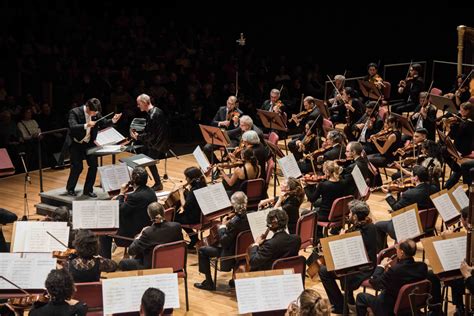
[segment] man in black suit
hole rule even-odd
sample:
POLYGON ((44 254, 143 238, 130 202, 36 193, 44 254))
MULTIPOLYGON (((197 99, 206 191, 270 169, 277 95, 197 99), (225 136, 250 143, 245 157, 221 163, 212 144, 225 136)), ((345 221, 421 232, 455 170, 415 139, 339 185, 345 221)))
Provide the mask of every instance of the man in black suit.
POLYGON ((281 209, 274 209, 269 212, 267 216, 267 228, 274 233, 273 238, 266 240, 266 235, 264 234, 258 237, 254 244, 249 247, 250 271, 270 270, 274 261, 281 258, 284 258, 298 255, 299 250, 301 243, 300 237, 296 235, 291 235, 286 232, 286 228, 288 223, 288 215, 281 209))
MULTIPOLYGON (((139 134, 131 129, 130 134, 133 139, 143 142, 144 146, 143 154, 155 159, 161 158, 167 154, 168 149, 168 145, 167 119, 163 111, 159 108, 153 105, 149 96, 145 94, 142 94, 137 97, 137 105, 140 111, 148 113, 146 118, 147 123, 143 133, 139 134)), ((148 167, 153 176, 155 184, 153 185, 152 189, 156 191, 162 190, 163 186, 156 165, 153 165, 148 167)))
MULTIPOLYGON (((387 192, 386 201, 391 207, 392 211, 395 211, 416 203, 418 207, 418 210, 422 210, 434 207, 433 206, 430 195, 436 192, 436 187, 429 184, 430 177, 427 168, 418 165, 413 168, 413 180, 416 186, 402 193, 400 198, 397 201, 388 190, 386 185, 382 186, 382 191, 387 192)), ((386 235, 388 234, 391 238, 395 240, 395 232, 392 220, 387 221, 380 221, 375 224, 377 229, 378 235, 377 241, 379 250, 385 248, 386 244, 386 235)))
POLYGON ((392 268, 390 265, 391 258, 385 258, 376 268, 369 282, 377 290, 383 291, 376 297, 371 294, 365 293, 359 293, 356 300, 357 316, 365 316, 367 312, 367 308, 370 307, 375 315, 389 315, 393 314, 393 309, 401 287, 406 284, 420 281, 426 279, 428 270, 427 265, 423 262, 415 262, 413 257, 416 253, 416 243, 412 240, 408 239, 396 244, 396 248, 398 261, 392 268))
POLYGON ((99 128, 107 126, 118 121, 122 114, 115 114, 113 118, 97 122, 101 117, 100 111, 102 106, 98 99, 92 98, 87 101, 85 105, 71 109, 68 115, 68 119, 70 143, 70 157, 71 165, 70 172, 66 187, 68 195, 72 196, 76 196, 75 189, 78 179, 83 169, 83 160, 86 159, 88 166, 88 170, 82 194, 95 198, 97 196, 93 191, 93 187, 96 177, 98 163, 96 155, 87 155, 87 150, 95 146, 94 142, 96 139, 99 128))
POLYGON ((343 145, 344 141, 344 136, 339 130, 333 130, 328 133, 327 138, 327 146, 332 147, 316 160, 320 163, 329 160, 345 159, 345 146, 343 145))
MULTIPOLYGON (((132 173, 131 185, 133 185, 134 191, 128 194, 125 200, 125 194, 129 187, 128 183, 122 185, 119 195, 113 198, 119 200, 119 228, 116 235, 130 238, 134 238, 143 228, 149 224, 149 218, 147 212, 147 208, 150 203, 158 201, 155 193, 151 188, 146 185, 148 178, 148 174, 144 168, 140 167, 135 167, 132 173)), ((107 258, 111 258, 111 248, 112 238, 108 236, 101 236, 100 241, 100 248, 101 256, 107 258)), ((119 245, 119 240, 115 241, 119 245)))
POLYGON ((270 93, 270 99, 267 100, 262 104, 261 109, 267 111, 272 112, 276 112, 278 111, 275 107, 277 101, 279 100, 280 96, 280 91, 277 89, 272 89, 270 93))
MULTIPOLYGON (((218 229, 219 241, 219 245, 212 245, 199 248, 198 258, 199 264, 199 272, 204 274, 206 278, 203 282, 193 284, 197 288, 207 290, 215 290, 215 284, 211 277, 210 259, 214 257, 223 257, 235 255, 235 247, 237 236, 240 232, 250 229, 247 217, 247 196, 242 191, 236 191, 231 197, 231 201, 235 214, 235 216, 230 219, 225 217, 218 229)), ((235 259, 222 260, 220 271, 231 271, 233 268, 235 263, 235 259)))
POLYGON ((174 222, 166 222, 164 216, 164 208, 159 202, 153 202, 147 206, 147 213, 153 225, 144 227, 139 235, 135 239, 129 247, 129 254, 136 257, 133 259, 125 259, 121 260, 119 266, 121 270, 127 270, 148 269, 152 268, 152 257, 155 246, 162 244, 183 240, 183 236, 180 223, 174 222))
POLYGON ((423 128, 427 130, 427 135, 428 139, 435 140, 436 124, 436 120, 437 108, 433 105, 429 103, 428 92, 425 91, 420 93, 419 102, 417 106, 414 110, 414 114, 410 118, 410 119, 415 130, 423 128))
POLYGON ((343 180, 347 183, 348 194, 354 194, 358 192, 358 190, 352 175, 353 170, 357 166, 361 172, 364 179, 368 185, 372 184, 374 180, 374 174, 369 168, 368 159, 361 156, 362 151, 364 147, 358 142, 350 142, 346 147, 345 154, 347 161, 352 162, 346 167, 344 167, 341 175, 343 180))
POLYGON ((383 127, 383 122, 378 114, 378 106, 376 101, 370 101, 366 106, 366 110, 362 117, 351 126, 345 126, 344 131, 348 140, 356 140, 362 144, 367 155, 372 154, 377 152, 376 148, 374 147, 372 143, 368 142, 371 136, 379 132, 383 127))
POLYGON ((420 64, 416 63, 411 65, 409 71, 409 76, 405 79, 400 81, 398 91, 399 95, 400 94, 404 97, 404 101, 397 103, 391 105, 391 111, 398 114, 402 114, 404 112, 410 112, 414 110, 417 104, 419 104, 419 96, 422 91, 424 87, 424 79, 420 76, 422 69, 420 64))
POLYGON ((219 108, 214 117, 211 123, 212 126, 223 128, 227 130, 231 130, 239 127, 239 117, 244 113, 236 107, 237 99, 235 96, 229 96, 227 100, 227 105, 219 108))

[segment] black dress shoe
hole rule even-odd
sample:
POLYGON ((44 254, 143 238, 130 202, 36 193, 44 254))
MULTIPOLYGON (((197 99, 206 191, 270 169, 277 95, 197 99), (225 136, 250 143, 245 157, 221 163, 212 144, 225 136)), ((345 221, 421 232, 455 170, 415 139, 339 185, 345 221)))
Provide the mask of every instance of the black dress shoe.
POLYGON ((92 198, 97 198, 97 194, 96 194, 93 192, 87 192, 89 193, 84 193, 82 194, 88 196, 92 198))
POLYGON ((68 190, 67 193, 67 195, 75 197, 76 196, 77 196, 76 192, 73 190, 68 190))
POLYGON ((210 291, 214 291, 215 290, 215 286, 214 286, 213 282, 209 282, 205 280, 201 283, 194 283, 194 287, 196 287, 196 288, 210 291))
POLYGON ((156 184, 156 182, 154 186, 153 184, 152 190, 156 191, 160 191, 163 190, 163 185, 162 183, 156 184))

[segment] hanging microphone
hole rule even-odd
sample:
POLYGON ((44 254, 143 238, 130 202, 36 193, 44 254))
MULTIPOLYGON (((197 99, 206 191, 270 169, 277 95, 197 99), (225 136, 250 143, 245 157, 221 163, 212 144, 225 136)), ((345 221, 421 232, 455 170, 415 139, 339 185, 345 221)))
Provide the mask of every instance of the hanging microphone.
POLYGON ((27 154, 24 152, 19 152, 19 154, 18 152, 19 156, 24 156, 27 154))

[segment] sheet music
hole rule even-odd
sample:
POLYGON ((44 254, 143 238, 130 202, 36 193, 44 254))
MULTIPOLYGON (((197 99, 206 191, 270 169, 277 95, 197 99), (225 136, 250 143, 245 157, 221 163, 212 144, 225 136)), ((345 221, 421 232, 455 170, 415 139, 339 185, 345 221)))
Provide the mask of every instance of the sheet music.
POLYGON ((134 160, 132 161, 138 165, 142 165, 153 161, 153 159, 145 157, 143 158, 142 158, 134 160))
POLYGON ((226 208, 231 207, 231 203, 226 191, 222 183, 211 184, 202 188, 194 191, 195 196, 203 214, 207 215, 226 208))
MULTIPOLYGON (((50 258, 23 258, 16 256, 18 254, 2 254, 0 262, 0 274, 19 286, 25 289, 42 289, 47 276, 51 270, 56 269, 56 259, 50 258)), ((0 278, 0 289, 15 289, 17 288, 0 278)))
POLYGON ((466 253, 467 236, 463 236, 462 237, 446 239, 432 242, 438 256, 444 271, 450 271, 455 270, 460 268, 461 262, 465 259, 466 253))
MULTIPOLYGON (((260 210, 256 212, 253 212, 247 213, 247 217, 254 241, 267 230, 267 224, 266 220, 268 213, 273 209, 271 208, 267 208, 269 209, 260 210)), ((272 231, 271 230, 268 234, 266 239, 270 239, 273 235, 272 231)))
POLYGON ((281 310, 286 310, 288 306, 292 301, 296 300, 303 290, 302 280, 300 274, 288 274, 286 275, 281 275, 239 279, 235 279, 236 292, 239 314, 268 311, 281 310))
POLYGON ((66 222, 44 222, 22 221, 17 221, 14 225, 15 232, 14 233, 14 239, 12 242, 13 247, 12 252, 41 252, 64 251, 66 248, 60 243, 45 232, 49 232, 66 245, 68 245, 70 228, 68 227, 66 222))
POLYGON ((120 153, 121 151, 121 145, 106 145, 96 151, 94 152, 99 153, 115 153, 113 152, 120 153))
POLYGON ((329 249, 331 253, 333 259, 335 270, 339 270, 368 263, 365 248, 363 241, 362 236, 355 236, 353 237, 345 238, 332 241, 329 242, 329 249))
POLYGON ((122 184, 130 182, 130 176, 127 165, 123 163, 116 165, 110 165, 99 167, 98 170, 100 175, 102 187, 103 187, 104 191, 108 192, 113 191, 120 190, 122 184))
POLYGON ((417 237, 423 233, 419 228, 416 213, 418 209, 414 208, 410 210, 392 217, 392 222, 394 227, 396 238, 398 242, 404 239, 417 237))
POLYGON ((211 165, 209 163, 207 158, 204 153, 201 149, 200 146, 197 146, 193 152, 193 155, 200 167, 203 173, 205 173, 209 169, 211 165))
POLYGON ((294 155, 291 153, 290 154, 277 160, 279 164, 285 178, 286 180, 290 177, 298 178, 302 176, 302 174, 295 159, 294 155))
POLYGON ((451 200, 447 192, 442 194, 435 198, 431 198, 431 199, 437 210, 441 216, 444 222, 447 222, 460 214, 456 207, 451 200))
POLYGON ((119 228, 119 200, 99 201, 95 201, 73 201, 73 229, 111 228, 119 228))
POLYGON ((102 284, 104 315, 119 313, 135 312, 140 310, 141 298, 146 289, 150 287, 160 288, 165 294, 165 301, 164 308, 180 308, 179 302, 178 281, 176 272, 167 274, 159 274, 107 279, 102 280, 102 284))
POLYGON ((368 187, 366 182, 361 172, 359 167, 356 164, 351 174, 354 180, 360 195, 362 197, 366 195, 368 191, 368 187))
POLYGON ((125 137, 112 127, 98 131, 95 143, 99 146, 102 146, 111 144, 115 144, 125 139, 125 137))
POLYGON ((462 187, 461 185, 458 185, 455 190, 453 190, 451 194, 459 205, 461 209, 462 209, 469 206, 469 199, 462 187))

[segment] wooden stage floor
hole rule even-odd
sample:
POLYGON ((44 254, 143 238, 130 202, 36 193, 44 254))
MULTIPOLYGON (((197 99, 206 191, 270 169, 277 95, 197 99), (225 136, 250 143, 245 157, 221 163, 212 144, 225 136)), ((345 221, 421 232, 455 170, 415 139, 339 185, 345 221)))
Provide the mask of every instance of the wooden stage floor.
MULTIPOLYGON (((181 308, 174 312, 178 315, 234 315, 238 314, 235 292, 228 289, 227 283, 231 276, 230 272, 218 272, 218 289, 215 293, 194 288, 193 284, 201 281, 205 278, 199 274, 197 264, 197 255, 190 253, 188 257, 188 280, 190 311, 186 313, 184 297, 184 284, 180 280, 180 302, 181 308)), ((0 179, 0 185, 1 207, 14 212, 20 217, 23 216, 24 174, 20 174, 0 179)), ((164 184, 164 190, 170 190, 184 183, 183 170, 190 166, 198 166, 192 154, 179 156, 179 159, 173 158, 168 159, 167 168, 169 179, 164 184)), ((69 172, 69 168, 62 170, 44 170, 43 175, 44 191, 65 187, 69 172)), ((39 171, 30 172, 32 184, 28 184, 28 203, 30 219, 34 220, 42 218, 36 212, 34 205, 40 202, 39 193, 39 171)), ((389 206, 385 201, 383 193, 373 193, 368 200, 374 221, 390 219, 388 212, 389 206)), ((306 288, 316 288, 325 298, 326 294, 322 285, 319 280, 313 281, 306 277, 306 288)), ((10 239, 12 225, 6 225, 3 229, 6 239, 10 239)), ((164 160, 158 166, 160 175, 164 175, 164 160)), ((120 248, 114 254, 114 259, 120 260, 120 248)), ((85 179, 86 170, 84 170, 79 181, 83 183, 85 179)), ((111 164, 111 157, 104 158, 104 164, 111 164)), ((269 195, 273 194, 273 184, 269 188, 269 195)), ((302 207, 308 207, 309 203, 305 202, 302 207)), ((307 257, 310 253, 300 252, 307 257)), ((150 179, 148 185, 154 184, 150 179)), ((117 157, 129 155, 125 153, 117 157)), ((99 184, 98 176, 95 184, 99 184)))

